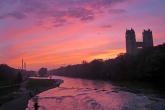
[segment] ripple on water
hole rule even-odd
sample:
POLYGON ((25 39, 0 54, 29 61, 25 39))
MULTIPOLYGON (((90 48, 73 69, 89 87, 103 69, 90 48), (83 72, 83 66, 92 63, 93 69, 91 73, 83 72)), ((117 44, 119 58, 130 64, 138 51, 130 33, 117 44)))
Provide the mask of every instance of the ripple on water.
MULTIPOLYGON (((88 80, 77 79, 69 78, 65 78, 66 77, 63 78, 65 82, 57 88, 51 89, 42 93, 39 94, 39 105, 45 107, 46 110, 97 110, 145 110, 152 109, 157 110, 161 109, 165 110, 165 101, 157 98, 144 96, 144 95, 131 93, 129 92, 125 92, 121 90, 113 89, 113 87, 111 84, 104 82, 96 82, 88 80), (100 85, 98 86, 95 85, 100 85), (155 108, 160 108, 158 109, 155 108)), ((32 100, 29 100, 28 107, 33 107, 33 103, 32 100)))

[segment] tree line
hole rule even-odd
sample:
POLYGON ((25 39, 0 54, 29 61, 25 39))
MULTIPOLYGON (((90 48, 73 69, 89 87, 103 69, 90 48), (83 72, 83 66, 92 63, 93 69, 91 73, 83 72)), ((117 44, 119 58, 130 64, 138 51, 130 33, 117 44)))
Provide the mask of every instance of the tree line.
POLYGON ((50 74, 62 76, 72 77, 83 78, 95 79, 114 80, 134 80, 141 81, 160 82, 164 82, 165 76, 165 44, 161 45, 149 48, 145 48, 138 52, 139 53, 135 56, 124 53, 120 53, 116 58, 112 59, 103 60, 101 59, 95 59, 89 63, 85 61, 82 61, 82 64, 71 65, 63 66, 57 69, 50 70, 49 73, 50 74))
POLYGON ((34 76, 35 75, 35 71, 29 71, 17 69, 11 67, 6 64, 0 64, 0 84, 5 83, 11 82, 14 83, 18 83, 22 81, 24 77, 25 78, 30 76, 34 76))

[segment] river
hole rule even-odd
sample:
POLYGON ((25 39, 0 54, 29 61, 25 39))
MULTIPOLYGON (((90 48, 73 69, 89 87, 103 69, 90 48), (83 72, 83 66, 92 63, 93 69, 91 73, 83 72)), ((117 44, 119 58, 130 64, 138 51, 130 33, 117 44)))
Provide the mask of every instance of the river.
MULTIPOLYGON (((38 96, 38 103, 40 107, 39 110, 165 110, 165 103, 164 94, 165 92, 160 88, 154 86, 154 87, 150 84, 145 84, 129 82, 115 82, 95 80, 91 80, 75 78, 70 78, 64 77, 54 76, 51 78, 56 79, 61 79, 65 82, 60 85, 60 87, 54 88, 41 93, 38 96)), ((25 110, 32 110, 33 104, 33 100, 31 99, 28 104, 28 108, 25 110)))

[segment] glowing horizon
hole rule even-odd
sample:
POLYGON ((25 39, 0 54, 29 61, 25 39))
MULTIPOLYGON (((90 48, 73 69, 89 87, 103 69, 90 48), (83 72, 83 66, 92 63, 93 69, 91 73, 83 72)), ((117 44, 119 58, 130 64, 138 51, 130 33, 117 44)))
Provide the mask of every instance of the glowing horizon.
POLYGON ((165 40, 165 20, 164 22, 165 16, 165 0, 145 0, 141 1, 135 0, 45 0, 17 0, 13 1, 5 0, 0 2, 0 40, 0 64, 5 63, 12 67, 16 68, 21 67, 21 62, 22 58, 26 62, 27 70, 38 70, 42 67, 47 67, 49 70, 55 68, 62 66, 63 64, 67 65, 72 64, 78 64, 85 60, 89 62, 95 59, 104 59, 114 58, 120 53, 125 53, 125 35, 126 29, 130 29, 132 28, 135 30, 137 41, 142 41, 142 31, 148 28, 152 30, 153 34, 154 45, 162 44, 165 40))

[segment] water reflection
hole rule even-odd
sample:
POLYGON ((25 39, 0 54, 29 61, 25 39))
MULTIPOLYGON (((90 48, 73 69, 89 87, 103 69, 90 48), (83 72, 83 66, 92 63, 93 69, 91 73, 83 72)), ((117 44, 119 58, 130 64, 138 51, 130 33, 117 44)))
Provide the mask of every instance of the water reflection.
MULTIPOLYGON (((91 80, 74 78, 70 78, 53 76, 52 78, 57 79, 63 79, 64 83, 60 85, 60 87, 49 90, 39 94, 39 105, 44 106, 46 110, 97 110, 138 110, 152 108, 165 109, 165 101, 162 99, 157 98, 144 95, 135 94, 128 92, 122 90, 122 88, 126 88, 126 86, 122 84, 120 85, 122 86, 117 86, 117 84, 112 84, 112 83, 108 81, 104 81, 94 80, 96 81, 91 80)), ((33 106, 33 102, 29 101, 28 107, 29 107, 33 106)), ((131 87, 128 86, 130 90, 131 87)))
POLYGON ((60 87, 75 88, 85 88, 96 89, 100 89, 113 90, 111 89, 115 87, 107 81, 93 80, 84 79, 74 78, 70 78, 62 77, 54 76, 53 78, 57 79, 61 79, 60 78, 64 80, 64 83, 60 85, 60 87))

